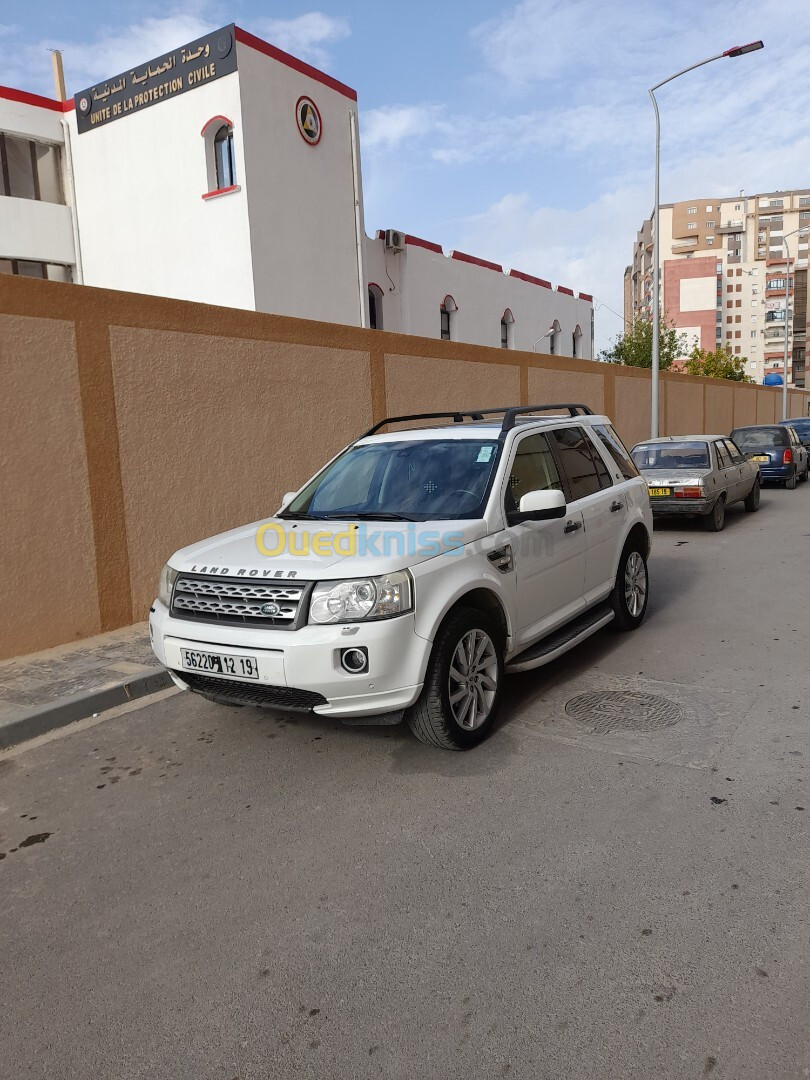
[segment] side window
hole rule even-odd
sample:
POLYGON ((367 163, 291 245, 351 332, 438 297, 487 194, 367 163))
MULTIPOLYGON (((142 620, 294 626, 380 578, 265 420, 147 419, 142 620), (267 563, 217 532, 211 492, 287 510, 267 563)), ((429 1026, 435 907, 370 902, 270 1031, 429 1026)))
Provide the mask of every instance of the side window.
MULTIPOLYGON (((560 453, 564 470, 568 477, 571 488, 571 496, 574 501, 599 491, 602 486, 589 442, 583 430, 578 427, 568 427, 556 430, 554 434, 560 453)), ((606 475, 607 471, 602 465, 606 475)))
POLYGON ((557 467, 546 435, 540 433, 524 437, 518 444, 511 468, 505 500, 505 508, 507 512, 518 509, 521 497, 528 492, 536 490, 562 490, 562 485, 557 467))
POLYGON ((719 468, 724 469, 730 467, 731 461, 722 443, 718 441, 714 445, 717 456, 719 468))
POLYGON ((599 425, 592 429, 605 447, 610 457, 616 464, 624 479, 630 479, 639 475, 638 471, 629 453, 612 426, 605 426, 599 425))
POLYGON ((738 448, 735 445, 730 439, 725 439, 723 442, 726 450, 733 464, 740 464, 744 459, 738 448))

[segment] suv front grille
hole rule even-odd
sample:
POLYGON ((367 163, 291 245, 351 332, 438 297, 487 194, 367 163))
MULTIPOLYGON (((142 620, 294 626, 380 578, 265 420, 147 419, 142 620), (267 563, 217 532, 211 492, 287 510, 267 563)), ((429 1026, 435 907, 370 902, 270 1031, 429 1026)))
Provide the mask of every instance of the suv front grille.
POLYGON ((272 627, 278 629, 297 629, 305 615, 308 597, 312 587, 310 582, 276 582, 226 578, 204 575, 180 574, 175 581, 170 614, 180 619, 240 625, 272 627), (264 605, 274 605, 275 609, 268 612, 261 611, 264 605))
POLYGON ((281 687, 253 684, 215 678, 183 670, 179 670, 174 673, 194 691, 208 698, 235 705, 252 705, 297 711, 312 711, 314 706, 327 703, 327 699, 318 693, 290 687, 281 687))

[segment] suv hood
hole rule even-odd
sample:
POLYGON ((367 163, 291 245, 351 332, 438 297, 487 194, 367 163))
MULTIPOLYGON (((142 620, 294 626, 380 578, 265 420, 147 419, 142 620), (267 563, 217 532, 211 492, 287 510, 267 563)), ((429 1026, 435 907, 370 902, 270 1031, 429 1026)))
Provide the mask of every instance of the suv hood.
POLYGON ((452 521, 401 522, 357 521, 310 521, 269 518, 215 536, 177 551, 168 562, 177 571, 216 574, 230 577, 324 579, 376 576, 414 566, 440 554, 458 549, 487 535, 487 525, 484 519, 452 521))

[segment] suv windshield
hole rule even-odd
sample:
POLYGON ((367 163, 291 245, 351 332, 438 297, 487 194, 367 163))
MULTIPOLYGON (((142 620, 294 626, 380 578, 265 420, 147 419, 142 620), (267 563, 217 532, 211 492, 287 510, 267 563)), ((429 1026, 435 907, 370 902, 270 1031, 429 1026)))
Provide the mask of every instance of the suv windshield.
POLYGON ((789 437, 787 431, 779 426, 767 426, 738 429, 730 436, 740 449, 747 451, 754 449, 771 447, 775 446, 782 447, 789 447, 789 437))
POLYGON ((281 517, 400 520, 464 519, 482 517, 491 482, 500 452, 500 445, 496 440, 436 438, 422 441, 409 440, 372 442, 353 445, 322 471, 281 513, 281 517))
POLYGON ((633 461, 639 470, 660 469, 672 470, 677 469, 709 469, 709 464, 707 444, 700 442, 684 442, 637 444, 632 451, 633 461))

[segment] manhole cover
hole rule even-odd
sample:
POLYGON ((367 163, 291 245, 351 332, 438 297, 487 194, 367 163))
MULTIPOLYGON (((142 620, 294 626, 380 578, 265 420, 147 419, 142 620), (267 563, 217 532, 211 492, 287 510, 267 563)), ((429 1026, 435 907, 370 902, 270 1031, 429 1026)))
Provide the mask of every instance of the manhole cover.
POLYGON ((565 708, 567 714, 577 721, 588 726, 591 734, 606 734, 612 731, 626 731, 649 732, 673 726, 681 720, 682 712, 679 706, 666 698, 641 692, 618 691, 614 692, 590 692, 576 696, 568 701, 565 708))

